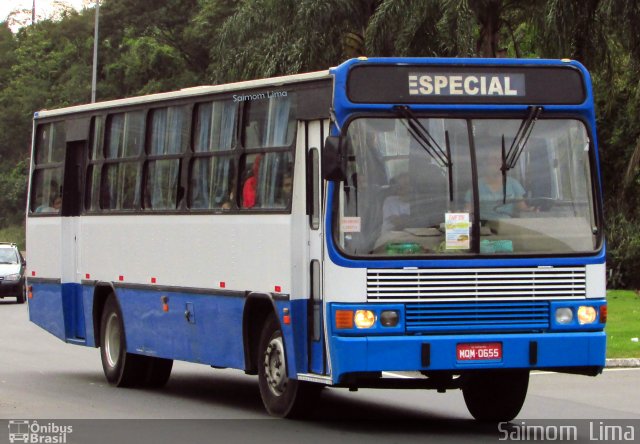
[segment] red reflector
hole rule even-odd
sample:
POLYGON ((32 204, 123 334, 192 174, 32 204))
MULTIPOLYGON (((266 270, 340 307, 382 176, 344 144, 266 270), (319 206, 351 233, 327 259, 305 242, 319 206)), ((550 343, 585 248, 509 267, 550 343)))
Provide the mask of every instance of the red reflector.
POLYGON ((219 282, 219 286, 220 288, 224 288, 226 287, 226 283, 224 281, 220 281, 222 282, 219 282))
POLYGON ((607 318, 608 310, 607 305, 601 305, 599 309, 600 319, 600 323, 605 323, 607 322, 607 318))
POLYGON ((34 278, 36 276, 36 272, 34 271, 32 271, 31 274, 34 278))
POLYGON ((276 285, 274 288, 275 292, 280 293, 282 290, 281 286, 276 285))
POLYGON ((85 279, 90 279, 90 274, 88 273, 85 274, 85 279))
POLYGON ((119 281, 124 281, 124 276, 120 275, 119 277, 119 281))
POLYGON ((291 323, 291 319, 290 315, 284 315, 283 317, 283 321, 285 325, 290 325, 291 323))
POLYGON ((154 277, 151 278, 151 283, 154 284, 156 283, 156 278, 154 277))

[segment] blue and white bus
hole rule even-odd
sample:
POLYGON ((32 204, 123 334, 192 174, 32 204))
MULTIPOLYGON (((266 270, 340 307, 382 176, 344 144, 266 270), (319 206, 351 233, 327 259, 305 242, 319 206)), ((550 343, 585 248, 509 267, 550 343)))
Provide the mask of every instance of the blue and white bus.
POLYGON ((263 403, 270 414, 283 417, 304 414, 321 387, 462 390, 470 413, 478 420, 503 421, 516 417, 525 401, 530 370, 546 370, 596 376, 605 365, 606 282, 602 206, 592 88, 587 70, 574 60, 358 58, 326 71, 164 93, 35 113, 27 223, 28 295, 30 319, 67 343, 100 348, 104 375, 113 386, 162 386, 168 381, 174 359, 257 373, 263 403))

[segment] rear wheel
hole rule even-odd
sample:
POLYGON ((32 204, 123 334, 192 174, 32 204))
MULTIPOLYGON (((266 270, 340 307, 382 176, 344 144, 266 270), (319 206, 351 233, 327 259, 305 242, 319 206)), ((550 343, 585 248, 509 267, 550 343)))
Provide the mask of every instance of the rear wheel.
POLYGON ((479 371, 468 374, 462 388, 465 402, 469 411, 476 420, 489 422, 503 422, 510 421, 518 415, 524 403, 528 388, 529 370, 507 370, 505 371, 479 371))
POLYGON ((101 331, 100 340, 102 365, 106 379, 112 385, 120 387, 132 387, 143 383, 148 372, 147 357, 126 352, 126 337, 121 310, 114 294, 111 294, 106 300, 101 320, 101 331))
POLYGON ((173 360, 154 357, 142 357, 146 359, 147 371, 143 383, 144 386, 152 388, 159 388, 164 386, 169 380, 173 364, 173 360))
POLYGON ((268 317, 262 332, 258 353, 258 372, 260 393, 265 407, 269 414, 279 417, 300 417, 306 412, 311 402, 319 393, 322 386, 289 378, 287 372, 287 361, 282 332, 277 318, 273 314, 268 317))

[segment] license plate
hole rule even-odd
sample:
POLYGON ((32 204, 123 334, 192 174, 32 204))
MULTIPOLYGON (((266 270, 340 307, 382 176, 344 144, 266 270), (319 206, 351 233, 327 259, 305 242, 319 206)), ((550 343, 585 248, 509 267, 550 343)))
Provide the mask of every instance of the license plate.
POLYGON ((502 360, 502 343, 474 343, 472 344, 457 344, 457 361, 470 361, 493 360, 502 360))

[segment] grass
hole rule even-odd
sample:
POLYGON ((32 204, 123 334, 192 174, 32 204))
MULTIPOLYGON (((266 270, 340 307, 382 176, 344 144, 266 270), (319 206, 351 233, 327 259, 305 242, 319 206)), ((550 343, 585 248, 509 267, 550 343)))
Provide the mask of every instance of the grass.
POLYGON ((11 242, 16 243, 21 251, 25 251, 26 247, 25 234, 25 230, 23 226, 19 225, 16 225, 7 227, 3 228, 0 228, 0 242, 11 242))
POLYGON ((607 358, 640 358, 640 342, 633 342, 631 338, 640 338, 640 295, 634 291, 624 290, 611 290, 607 292, 608 304, 608 317, 606 329, 607 337, 607 358))

